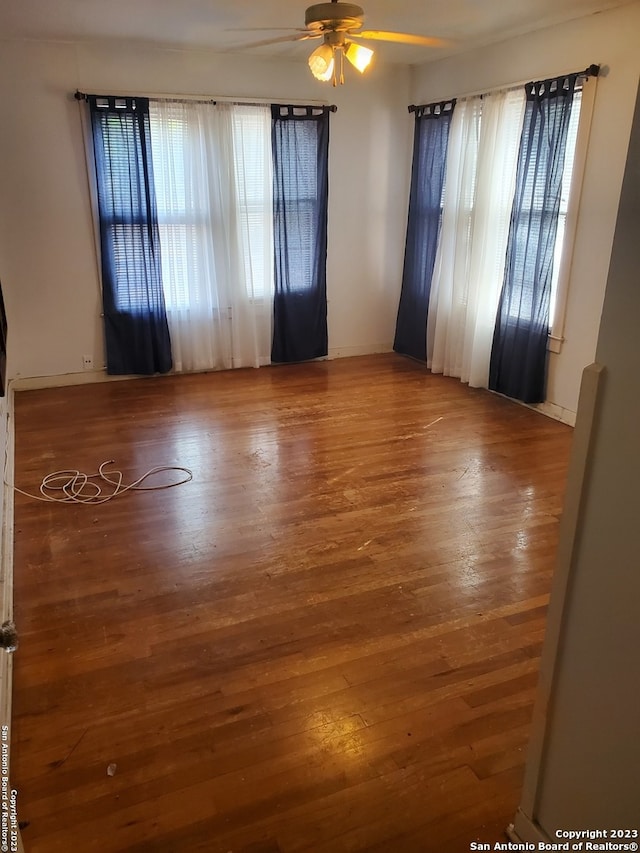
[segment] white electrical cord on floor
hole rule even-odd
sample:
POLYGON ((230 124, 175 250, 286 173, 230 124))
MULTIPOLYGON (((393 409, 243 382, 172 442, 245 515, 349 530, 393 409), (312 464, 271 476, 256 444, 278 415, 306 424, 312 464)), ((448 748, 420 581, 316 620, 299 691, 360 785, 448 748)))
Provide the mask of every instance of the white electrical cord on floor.
POLYGON ((40 486, 40 495, 32 494, 14 486, 14 490, 30 498, 46 502, 88 504, 98 504, 105 503, 129 491, 152 491, 170 488, 186 483, 193 479, 193 473, 190 469, 180 466, 155 466, 129 485, 123 484, 123 475, 121 471, 104 472, 106 465, 114 464, 114 460, 107 460, 101 464, 96 474, 86 474, 76 470, 65 470, 49 473, 43 479, 40 486), (181 472, 184 476, 175 482, 151 486, 142 485, 150 476, 164 471, 171 472, 181 472), (106 494, 104 492, 105 483, 114 489, 106 494))

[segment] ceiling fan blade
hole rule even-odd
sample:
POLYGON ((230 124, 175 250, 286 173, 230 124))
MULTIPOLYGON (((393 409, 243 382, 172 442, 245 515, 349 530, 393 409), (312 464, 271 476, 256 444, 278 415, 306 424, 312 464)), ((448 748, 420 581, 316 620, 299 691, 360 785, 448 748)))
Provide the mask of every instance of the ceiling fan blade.
POLYGON ((404 43, 405 44, 429 47, 442 48, 451 46, 451 42, 444 39, 433 37, 420 36, 412 34, 373 30, 366 30, 357 32, 349 32, 349 37, 404 43))
POLYGON ((231 49, 237 49, 258 47, 287 42, 294 42, 312 39, 321 38, 323 34, 321 33, 309 33, 308 31, 304 31, 300 34, 296 35, 290 35, 240 44, 230 45, 231 49))
POLYGON ((224 32, 245 32, 268 31, 279 31, 300 32, 305 33, 309 31, 305 28, 287 27, 277 26, 279 27, 249 27, 225 28, 224 32))

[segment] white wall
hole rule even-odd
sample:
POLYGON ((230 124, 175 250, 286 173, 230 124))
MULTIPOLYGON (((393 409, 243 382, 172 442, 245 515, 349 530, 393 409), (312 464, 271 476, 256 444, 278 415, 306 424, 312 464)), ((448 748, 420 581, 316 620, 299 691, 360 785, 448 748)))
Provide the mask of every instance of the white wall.
POLYGON ((583 69, 593 63, 601 64, 603 72, 598 82, 570 279, 565 340, 560 354, 550 354, 548 401, 566 411, 561 412, 570 422, 576 411, 582 369, 594 359, 619 198, 640 69, 640 2, 625 7, 584 18, 461 55, 426 64, 414 70, 411 91, 412 102, 416 104, 490 90, 502 86, 583 69))
POLYGON ((128 92, 264 98, 275 101, 322 100, 339 105, 331 117, 328 277, 330 355, 346 355, 392 348, 402 265, 407 210, 412 123, 406 109, 409 95, 409 69, 396 66, 379 66, 363 79, 350 73, 344 87, 333 88, 312 79, 305 62, 244 57, 125 44, 85 44, 0 41, 0 101, 3 107, 3 131, 0 135, 0 242, 4 247, 0 270, 13 337, 12 370, 13 377, 49 376, 81 372, 83 354, 92 354, 96 366, 104 363, 99 291, 78 104, 71 96, 76 88, 88 92, 128 92))

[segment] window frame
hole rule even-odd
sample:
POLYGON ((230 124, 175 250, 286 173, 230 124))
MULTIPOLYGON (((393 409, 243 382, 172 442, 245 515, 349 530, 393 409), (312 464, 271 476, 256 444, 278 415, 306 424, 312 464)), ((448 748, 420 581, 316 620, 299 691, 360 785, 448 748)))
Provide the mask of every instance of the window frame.
POLYGON ((581 87, 581 106, 576 139, 572 178, 569 192, 562 248, 557 283, 553 323, 549 331, 547 349, 554 353, 560 353, 565 340, 564 335, 575 240, 579 215, 580 203, 595 100, 597 78, 590 78, 583 81, 581 87))

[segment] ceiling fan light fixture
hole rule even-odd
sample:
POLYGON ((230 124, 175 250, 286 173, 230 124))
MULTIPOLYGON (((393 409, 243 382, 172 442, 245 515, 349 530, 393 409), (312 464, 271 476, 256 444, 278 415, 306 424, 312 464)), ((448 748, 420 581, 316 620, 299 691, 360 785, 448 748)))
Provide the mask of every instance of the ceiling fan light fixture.
POLYGON ((371 62, 374 51, 362 45, 353 42, 349 42, 344 52, 347 59, 360 73, 364 72, 371 62))
POLYGON ((317 79, 325 82, 331 79, 333 74, 335 61, 333 48, 328 43, 323 43, 311 53, 308 60, 308 64, 313 76, 317 79))

